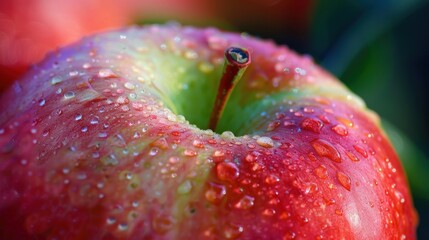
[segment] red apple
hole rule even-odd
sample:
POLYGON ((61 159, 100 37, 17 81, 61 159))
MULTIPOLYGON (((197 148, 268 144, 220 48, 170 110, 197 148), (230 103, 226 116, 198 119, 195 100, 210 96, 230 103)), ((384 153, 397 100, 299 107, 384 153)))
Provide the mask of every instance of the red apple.
MULTIPOLYGON (((96 35, 50 54, 0 97, 0 239, 294 239, 415 239, 417 219, 403 169, 375 114, 366 108, 363 102, 331 75, 313 63, 311 57, 302 57, 285 47, 244 35, 222 32, 215 29, 198 29, 174 25, 162 26, 153 25, 140 28, 130 28, 96 35), (213 104, 221 106, 228 97, 226 91, 231 94, 222 117, 209 125, 217 131, 207 130, 213 104), (232 85, 222 84, 216 101, 216 89, 221 78, 223 83, 240 78, 241 73, 243 77, 232 92, 232 85), (227 51, 226 66, 222 76, 225 49, 237 46, 238 52, 227 51)), ((222 115, 220 110, 211 116, 222 115)))

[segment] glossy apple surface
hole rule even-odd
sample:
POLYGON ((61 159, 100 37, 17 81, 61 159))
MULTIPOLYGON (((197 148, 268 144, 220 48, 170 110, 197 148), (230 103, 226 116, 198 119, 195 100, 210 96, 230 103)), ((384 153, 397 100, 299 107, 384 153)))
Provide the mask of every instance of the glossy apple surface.
POLYGON ((315 65, 310 57, 302 57, 283 46, 244 35, 222 32, 215 29, 198 29, 173 25, 129 28, 88 37, 73 45, 51 53, 0 97, 0 238, 5 239, 236 239, 414 239, 417 219, 405 176, 398 158, 380 126, 378 117, 366 108, 363 102, 331 75, 315 65), (230 46, 246 48, 252 56, 252 62, 232 94, 216 133, 206 129, 222 71, 224 52, 230 46))

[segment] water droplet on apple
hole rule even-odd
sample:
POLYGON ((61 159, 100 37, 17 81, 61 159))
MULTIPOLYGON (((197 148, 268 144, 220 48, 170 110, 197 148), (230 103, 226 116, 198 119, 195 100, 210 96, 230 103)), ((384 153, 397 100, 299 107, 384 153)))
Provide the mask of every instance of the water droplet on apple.
POLYGON ((82 66, 83 69, 87 69, 91 68, 91 64, 89 63, 84 63, 82 66))
POLYGON ((277 127, 281 125, 281 122, 278 120, 274 121, 273 121, 269 123, 267 127, 267 131, 272 131, 277 128, 277 127))
POLYGON ((84 126, 81 127, 81 132, 85 133, 86 132, 88 131, 88 127, 84 126))
POLYGON ((109 166, 114 166, 118 164, 119 162, 116 158, 116 156, 114 155, 110 155, 106 157, 101 159, 101 161, 104 165, 109 166))
POLYGON ((183 154, 188 157, 192 157, 197 155, 197 152, 189 149, 186 149, 183 154))
POLYGON ((69 91, 65 93, 64 96, 65 99, 70 99, 75 97, 75 93, 71 91, 69 91))
POLYGON ((301 123, 301 128, 305 130, 311 131, 315 133, 320 133, 321 129, 323 126, 323 122, 317 119, 309 118, 305 118, 301 123))
POLYGON ((250 209, 254 204, 254 197, 246 195, 245 195, 235 204, 234 205, 235 208, 245 210, 250 209))
POLYGON ((114 78, 118 76, 110 69, 100 69, 98 73, 98 76, 101 78, 114 78))
POLYGON ((69 74, 69 76, 74 77, 78 75, 80 73, 77 71, 70 71, 69 74))
POLYGON ((204 143, 200 140, 197 139, 193 141, 193 146, 199 148, 204 148, 204 143))
POLYGON ((312 141, 311 143, 313 147, 316 151, 319 156, 326 157, 335 162, 341 163, 339 162, 343 161, 341 160, 341 156, 338 150, 329 142, 325 140, 319 139, 312 141))
POLYGON ((268 184, 274 184, 280 181, 280 178, 278 176, 272 174, 268 175, 265 179, 265 182, 268 184))
POLYGON ((314 171, 316 175, 317 176, 322 179, 326 179, 328 176, 327 168, 323 165, 319 165, 318 167, 314 169, 314 171))
POLYGON ((82 114, 76 114, 74 119, 76 120, 74 121, 78 121, 82 120, 82 114))
POLYGON ((337 125, 333 127, 332 128, 333 131, 337 134, 341 136, 345 136, 348 135, 348 131, 346 127, 344 125, 340 124, 337 125))
POLYGON ((318 187, 316 183, 311 182, 307 184, 306 185, 304 192, 306 194, 311 194, 318 191, 318 187))
POLYGON ((112 217, 108 217, 106 220, 106 223, 109 225, 111 225, 115 223, 116 222, 116 218, 112 217))
POLYGON ((269 217, 273 216, 277 213, 276 212, 274 209, 269 208, 265 209, 262 213, 262 215, 269 217))
POLYGON ((192 183, 188 179, 184 181, 178 186, 177 191, 177 193, 180 194, 184 195, 190 193, 192 189, 192 183))
POLYGON ((130 90, 134 90, 135 89, 135 85, 134 84, 130 82, 126 82, 124 85, 125 88, 130 90))
POLYGON ((343 211, 340 209, 336 209, 335 212, 336 215, 341 216, 343 215, 343 211))
POLYGON ((351 181, 350 177, 346 174, 342 172, 337 172, 337 178, 340 183, 343 187, 349 191, 350 191, 351 185, 351 181))
POLYGON ((297 235, 295 232, 290 232, 286 233, 283 237, 283 240, 289 240, 296 239, 297 235))
POLYGON ((239 176, 239 170, 236 164, 235 164, 231 162, 222 162, 216 165, 216 172, 217 176, 220 180, 232 182, 239 176))
POLYGON ((354 154, 352 152, 346 151, 346 154, 349 158, 350 159, 354 162, 356 162, 360 161, 358 157, 354 154))
POLYGON ((46 100, 44 99, 40 99, 38 102, 39 106, 41 107, 45 106, 46 102, 46 100))
POLYGON ((225 186, 218 184, 214 183, 210 183, 209 182, 208 187, 205 193, 205 196, 208 201, 214 204, 220 203, 220 202, 222 199, 226 194, 226 190, 225 186))
POLYGON ((90 122, 91 125, 95 125, 99 123, 99 117, 96 116, 92 118, 90 122))
POLYGON ((358 145, 355 145, 353 146, 356 151, 364 157, 366 158, 368 157, 368 153, 367 152, 362 146, 358 145))
POLYGON ((154 156, 158 154, 159 150, 160 149, 156 147, 152 147, 149 152, 150 157, 151 156, 154 156))
POLYGON ((128 228, 128 224, 126 223, 120 223, 118 226, 118 230, 121 231, 126 231, 128 228))
POLYGON ((101 138, 107 138, 108 136, 109 135, 105 132, 100 132, 99 134, 98 132, 98 137, 101 138))
POLYGON ((162 235, 166 233, 170 230, 171 230, 174 225, 174 219, 170 216, 158 216, 154 218, 152 222, 152 226, 155 232, 162 235))
POLYGON ((63 81, 61 77, 57 76, 53 77, 51 80, 51 84, 54 85, 55 85, 63 81))
POLYGON ((230 131, 224 131, 221 135, 222 138, 231 139, 235 137, 234 133, 233 133, 230 131))
POLYGON ((274 141, 269 137, 260 137, 256 139, 256 143, 261 146, 266 148, 270 148, 274 147, 274 141))
POLYGON ((226 240, 227 239, 235 239, 239 238, 242 233, 244 232, 244 228, 243 227, 239 225, 233 224, 229 223, 231 224, 226 225, 224 229, 223 234, 226 240))

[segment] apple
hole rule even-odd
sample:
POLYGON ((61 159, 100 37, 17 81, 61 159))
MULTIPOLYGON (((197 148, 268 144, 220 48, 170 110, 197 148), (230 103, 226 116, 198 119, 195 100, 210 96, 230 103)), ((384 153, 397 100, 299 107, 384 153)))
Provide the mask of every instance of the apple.
POLYGON ((286 47, 246 35, 224 32, 213 28, 201 29, 170 24, 127 28, 95 35, 51 53, 0 96, 0 239, 314 239, 415 239, 417 219, 407 181, 397 155, 381 127, 377 115, 366 108, 365 104, 334 77, 316 65, 309 56, 300 56, 286 47))

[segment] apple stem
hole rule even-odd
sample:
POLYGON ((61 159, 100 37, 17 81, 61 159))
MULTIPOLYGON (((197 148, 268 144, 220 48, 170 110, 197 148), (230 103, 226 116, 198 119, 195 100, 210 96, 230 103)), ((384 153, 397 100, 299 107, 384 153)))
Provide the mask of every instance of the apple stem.
POLYGON ((214 131, 215 131, 218 123, 222 115, 227 102, 231 94, 233 89, 241 78, 246 69, 251 62, 251 58, 249 53, 246 49, 235 47, 229 47, 225 52, 225 59, 223 71, 218 90, 216 98, 211 115, 208 127, 214 131))

